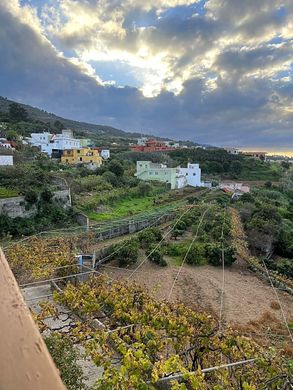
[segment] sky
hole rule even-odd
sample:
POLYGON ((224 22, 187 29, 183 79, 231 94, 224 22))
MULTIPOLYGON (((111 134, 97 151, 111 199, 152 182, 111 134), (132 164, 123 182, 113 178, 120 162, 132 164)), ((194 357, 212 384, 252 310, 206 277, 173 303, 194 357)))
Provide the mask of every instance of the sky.
POLYGON ((293 59, 293 0, 62 0, 0 0, 0 95, 53 112, 67 118, 94 123, 110 125, 124 130, 147 133, 175 139, 182 139, 219 146, 232 146, 273 150, 293 150, 293 85, 292 81, 293 59))

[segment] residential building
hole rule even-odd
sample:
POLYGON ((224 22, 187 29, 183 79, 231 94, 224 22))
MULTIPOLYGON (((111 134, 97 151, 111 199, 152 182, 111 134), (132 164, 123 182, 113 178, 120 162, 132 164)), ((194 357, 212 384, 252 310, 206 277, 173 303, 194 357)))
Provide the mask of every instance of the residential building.
POLYGON ((60 157, 63 151, 69 149, 78 149, 81 147, 79 139, 74 139, 72 130, 62 130, 62 134, 51 134, 47 132, 41 133, 32 133, 29 141, 32 146, 40 147, 41 151, 47 154, 51 157, 60 157))
POLYGON ((11 155, 0 155, 0 166, 13 166, 13 156, 11 155))
POLYGON ((176 149, 174 146, 168 146, 165 141, 161 141, 151 138, 146 140, 142 139, 141 139, 138 144, 130 146, 132 151, 141 152, 159 152, 170 151, 176 149))
POLYGON ((219 185, 219 187, 227 192, 234 192, 245 193, 249 193, 250 191, 250 187, 237 182, 221 182, 219 185))
POLYGON ((75 165, 80 164, 89 164, 90 169, 93 169, 102 165, 102 158, 99 153, 100 152, 96 149, 86 148, 82 148, 78 149, 72 149, 64 150, 63 154, 61 157, 61 162, 65 164, 75 165))
POLYGON ((237 148, 236 148, 230 147, 232 148, 224 148, 229 154, 238 155, 240 152, 241 151, 237 148))
POLYGON ((108 149, 100 149, 100 154, 102 158, 106 160, 110 158, 110 150, 108 149))
POLYGON ((0 143, 0 147, 14 151, 15 150, 17 146, 16 142, 12 141, 9 141, 5 139, 6 140, 1 140, 0 143))
POLYGON ((80 139, 80 147, 89 147, 93 146, 93 141, 91 139, 83 138, 84 139, 80 139))
POLYGON ((195 187, 201 186, 201 170, 198 164, 188 164, 187 168, 183 168, 179 167, 175 168, 169 168, 164 164, 156 164, 149 161, 137 161, 137 171, 135 175, 138 179, 146 181, 157 181, 164 182, 170 184, 171 189, 182 188, 188 185, 195 187))

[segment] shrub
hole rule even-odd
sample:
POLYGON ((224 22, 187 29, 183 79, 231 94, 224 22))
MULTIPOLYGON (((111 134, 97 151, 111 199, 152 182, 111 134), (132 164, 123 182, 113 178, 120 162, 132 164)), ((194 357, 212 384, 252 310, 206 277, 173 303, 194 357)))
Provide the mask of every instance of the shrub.
POLYGON ((100 191, 113 189, 112 188, 112 186, 109 181, 107 181, 105 177, 93 175, 89 175, 91 176, 83 177, 78 179, 77 182, 79 185, 78 192, 100 191))
POLYGON ((77 363, 80 356, 71 340, 67 335, 57 333, 53 333, 48 336, 44 340, 51 355, 56 365, 60 372, 61 379, 66 386, 68 390, 79 390, 86 389, 84 382, 85 377, 81 368, 77 363))
POLYGON ((119 249, 119 248, 121 244, 117 244, 113 249, 118 251, 114 258, 118 260, 119 264, 121 267, 133 264, 137 261, 138 255, 139 245, 137 240, 133 239, 126 241, 125 245, 119 249))
POLYGON ((139 183, 137 188, 139 196, 145 196, 149 195, 152 191, 153 190, 153 186, 150 183, 142 181, 142 182, 139 183))
POLYGON ((37 195, 36 191, 32 190, 29 190, 25 192, 24 197, 26 202, 30 205, 35 204, 38 200, 38 193, 37 195))
POLYGON ((113 186, 116 187, 119 185, 119 181, 115 173, 108 171, 107 171, 103 173, 102 177, 109 183, 113 186))
POLYGON ((148 228, 142 231, 138 234, 138 239, 141 244, 145 247, 146 247, 153 243, 158 242, 162 239, 162 235, 161 231, 157 228, 153 227, 154 228, 148 228))
POLYGON ((194 243, 190 249, 186 257, 186 262, 189 264, 198 265, 202 265, 207 263, 205 247, 202 243, 194 243))
POLYGON ((163 255, 161 249, 155 247, 157 246, 153 245, 152 245, 146 253, 150 260, 151 261, 161 266, 167 266, 167 263, 163 257, 163 255))
MULTIPOLYGON (((208 260, 209 263, 215 266, 218 266, 222 264, 222 244, 220 243, 214 243, 210 244, 206 244, 206 253, 208 260)), ((232 265, 235 260, 236 260, 234 248, 230 245, 226 246, 224 243, 224 247, 225 265, 228 265, 226 266, 232 265)))

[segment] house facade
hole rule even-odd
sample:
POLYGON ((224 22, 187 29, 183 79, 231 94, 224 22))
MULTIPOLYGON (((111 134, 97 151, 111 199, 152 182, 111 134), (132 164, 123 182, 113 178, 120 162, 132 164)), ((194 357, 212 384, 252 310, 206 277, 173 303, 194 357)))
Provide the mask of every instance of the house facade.
POLYGON ((166 183, 170 185, 171 189, 175 189, 182 188, 188 185, 195 187, 201 186, 201 170, 198 164, 190 164, 185 168, 178 167, 176 168, 170 168, 163 164, 156 164, 149 161, 137 161, 137 170, 135 175, 138 179, 146 181, 157 181, 166 183))
POLYGON ((0 166, 13 166, 13 156, 11 155, 0 155, 0 166))
POLYGON ((55 155, 56 156, 61 155, 64 150, 73 149, 79 149, 81 146, 80 140, 74 138, 72 130, 62 130, 62 134, 51 134, 47 132, 41 133, 32 133, 29 141, 32 146, 35 146, 40 148, 42 152, 47 154, 51 157, 55 155))
POLYGON ((98 150, 89 148, 82 148, 78 149, 72 149, 64 150, 63 154, 61 157, 61 163, 73 165, 82 164, 89 164, 93 167, 100 167, 102 164, 102 158, 100 155, 98 150))
POLYGON ((161 152, 174 150, 177 149, 173 146, 169 146, 168 142, 164 141, 160 141, 152 138, 148 139, 143 138, 138 141, 138 144, 134 145, 131 146, 131 150, 137 152, 161 152))

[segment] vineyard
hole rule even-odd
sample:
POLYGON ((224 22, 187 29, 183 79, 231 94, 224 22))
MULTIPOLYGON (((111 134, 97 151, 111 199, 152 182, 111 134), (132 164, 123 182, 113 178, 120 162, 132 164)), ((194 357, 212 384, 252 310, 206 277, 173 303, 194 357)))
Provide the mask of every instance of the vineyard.
MULTIPOLYGON (((127 278, 112 278, 93 270, 90 279, 83 283, 68 283, 67 276, 79 272, 75 256, 81 251, 86 250, 88 243, 84 235, 58 238, 32 238, 8 247, 5 252, 11 267, 20 283, 47 280, 55 279, 58 289, 53 293, 54 303, 47 301, 41 302, 34 316, 41 331, 48 335, 48 319, 53 318, 63 320, 64 308, 72 313, 73 320, 59 329, 62 335, 66 333, 73 345, 84 348, 85 354, 103 372, 90 390, 167 389, 229 390, 236 389, 252 390, 261 389, 287 389, 292 381, 292 361, 288 359, 289 354, 278 348, 264 348, 244 332, 222 325, 217 317, 191 308, 181 303, 173 303, 168 300, 158 300, 143 287, 127 278)), ((239 223, 237 212, 214 203, 208 204, 199 203, 188 207, 176 221, 167 227, 167 233, 157 228, 148 228, 138 233, 135 237, 110 247, 108 256, 122 267, 130 266, 131 275, 146 261, 151 261, 157 267, 169 265, 169 259, 173 254, 191 265, 211 264, 219 266, 222 250, 229 266, 235 261, 235 254, 244 258, 248 255, 244 234, 239 223)), ((180 268, 176 272, 178 277, 180 268)))
MULTIPOLYGON (((73 325, 68 333, 74 342, 84 346, 87 354, 97 366, 103 367, 103 374, 92 389, 153 389, 157 388, 184 389, 247 389, 279 389, 290 381, 290 368, 281 355, 272 350, 264 350, 249 338, 243 337, 231 329, 221 332, 217 321, 210 316, 193 311, 181 304, 177 305, 161 301, 157 301, 138 285, 124 282, 112 281, 103 276, 97 276, 78 286, 70 284, 65 285, 63 292, 53 294, 56 303, 66 306, 84 320, 73 325), (207 368, 246 360, 250 362, 230 369, 219 369, 205 374, 201 371, 207 368), (177 379, 172 378, 176 373, 177 379)), ((51 306, 49 311, 45 305, 46 315, 58 316, 57 306, 51 306)), ((37 319, 42 320, 42 313, 37 319)))

